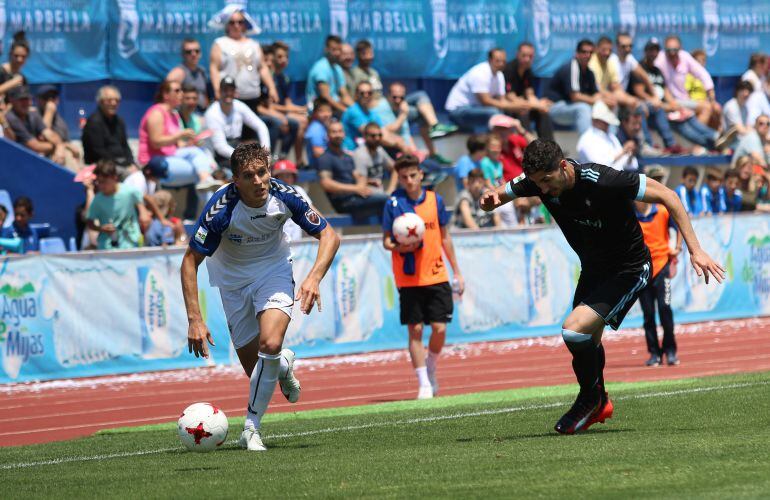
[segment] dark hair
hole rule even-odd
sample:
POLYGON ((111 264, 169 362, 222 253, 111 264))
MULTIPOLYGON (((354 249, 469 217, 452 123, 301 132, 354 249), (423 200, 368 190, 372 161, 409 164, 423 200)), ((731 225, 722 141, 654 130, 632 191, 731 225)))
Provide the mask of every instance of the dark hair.
POLYGON ((163 103, 163 95, 169 92, 171 88, 171 85, 178 82, 174 81, 164 80, 159 86, 154 97, 154 103, 163 103))
POLYGON ((3 212, 7 217, 8 213, 8 209, 5 205, 1 204, 0 205, 0 212, 3 212))
POLYGON ((749 81, 745 80, 741 80, 736 86, 734 95, 736 95, 737 97, 738 92, 742 90, 748 90, 751 94, 754 90, 753 84, 749 81))
POLYGON ((583 46, 588 46, 593 47, 595 46, 593 42, 589 39, 582 39, 577 43, 576 50, 578 52, 580 52, 583 46))
POLYGON ((482 170, 479 168, 474 168, 468 172, 467 178, 469 183, 475 180, 481 179, 482 180, 484 179, 484 175, 482 170))
POLYGON ((487 139, 486 134, 474 134, 469 137, 466 142, 466 147, 469 153, 473 154, 477 152, 485 150, 486 148, 487 139))
POLYGON ((94 173, 96 176, 109 177, 117 176, 118 174, 117 169, 115 164, 112 160, 104 159, 98 161, 94 170, 94 173))
POLYGON ((181 43, 181 45, 182 51, 184 46, 184 45, 194 43, 198 44, 200 47, 200 43, 197 39, 187 37, 189 38, 184 38, 181 43))
POLYGON ((325 47, 327 47, 331 44, 333 43, 337 43, 342 44, 343 42, 342 38, 336 35, 328 35, 325 40, 325 47))
POLYGON ((706 177, 707 181, 715 180, 719 180, 721 181, 723 177, 720 171, 711 169, 706 172, 706 177))
POLYGON ((522 166, 526 174, 529 175, 539 171, 546 172, 551 172, 557 169, 560 163, 564 158, 563 152, 559 145, 554 141, 550 140, 536 139, 525 148, 522 166))
POLYGON ((395 161, 394 168, 397 172, 403 169, 411 167, 415 167, 420 168, 420 162, 416 155, 410 154, 403 154, 395 161))
POLYGON ((696 177, 696 180, 699 176, 699 173, 697 169, 691 166, 688 166, 683 169, 682 176, 683 179, 687 177, 692 175, 696 177))
POLYGON ((242 167, 252 163, 262 163, 265 167, 270 168, 270 151, 266 148, 256 143, 240 143, 234 150, 230 158, 230 164, 231 170, 234 176, 239 175, 242 167))
POLYGON ((14 200, 13 205, 14 210, 16 211, 20 208, 24 208, 28 214, 33 214, 33 207, 32 200, 28 197, 24 196, 20 196, 14 200))
POLYGON ((198 89, 194 86, 188 83, 189 84, 183 84, 182 89, 183 93, 194 92, 198 93, 198 89))
POLYGON ((706 54, 705 50, 700 48, 698 48, 691 51, 691 56, 693 56, 693 58, 696 58, 701 55, 705 56, 706 54))
POLYGON ((272 44, 261 44, 260 46, 262 51, 265 56, 274 54, 274 45, 272 44))
POLYGON ((355 46, 355 51, 357 55, 365 51, 373 48, 372 44, 369 40, 365 39, 362 39, 357 42, 355 46))
POLYGON ((526 41, 521 41, 517 47, 517 51, 521 50, 524 47, 529 47, 534 49, 534 45, 532 42, 526 41))
POLYGON ((326 99, 321 97, 317 97, 313 102, 313 109, 314 111, 320 107, 327 106, 331 108, 332 104, 326 99))
POLYGON ((9 52, 9 59, 15 49, 20 47, 25 49, 28 55, 29 55, 31 51, 28 40, 26 38, 24 31, 19 31, 13 34, 13 40, 9 52))
POLYGON ((598 39, 597 44, 598 45, 604 44, 608 44, 612 45, 612 40, 607 36, 602 36, 598 39))
POLYGON ((726 181, 731 178, 740 178, 740 176, 738 170, 734 168, 732 168, 725 173, 724 180, 726 181))
POLYGON ((642 116, 643 112, 640 107, 632 108, 628 106, 621 106, 619 110, 618 116, 621 122, 626 121, 634 116, 642 116))
POLYGON ((487 58, 490 59, 492 58, 495 52, 505 52, 505 49, 504 49, 500 47, 492 47, 487 53, 487 58))
POLYGON ((764 63, 767 59, 767 55, 760 52, 756 52, 751 54, 749 62, 749 68, 753 68, 758 65, 764 63))
POLYGON ((282 41, 278 40, 272 44, 273 53, 274 52, 278 50, 283 50, 288 53, 290 49, 289 45, 282 41))
POLYGON ((364 134, 365 134, 371 129, 375 129, 380 130, 381 128, 379 124, 375 122, 369 122, 365 125, 364 130, 364 134))

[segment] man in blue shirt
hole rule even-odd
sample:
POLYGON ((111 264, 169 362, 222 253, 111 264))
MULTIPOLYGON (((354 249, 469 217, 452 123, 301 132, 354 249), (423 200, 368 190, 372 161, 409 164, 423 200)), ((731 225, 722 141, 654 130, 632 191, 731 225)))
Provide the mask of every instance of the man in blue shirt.
POLYGON ((722 175, 720 171, 716 169, 709 169, 706 173, 706 182, 701 188, 700 192, 701 198, 701 206, 704 214, 717 214, 727 212, 727 208, 724 188, 722 185, 722 175))
POLYGON ((333 112, 331 104, 326 100, 322 98, 317 98, 313 103, 313 112, 311 117, 311 121, 304 135, 307 156, 309 167, 317 168, 317 159, 326 151, 328 144, 327 128, 330 123, 333 116, 333 112))
POLYGON ((318 160, 319 177, 321 186, 327 194, 335 210, 340 213, 348 213, 357 217, 367 217, 371 215, 381 215, 384 204, 389 197, 387 193, 374 191, 368 185, 368 178, 356 171, 354 161, 351 155, 342 150, 342 144, 345 136, 342 124, 333 121, 328 128, 329 145, 327 150, 318 160))
POLYGON ((407 153, 412 151, 407 145, 404 140, 398 133, 398 127, 394 124, 385 125, 382 117, 377 109, 372 84, 366 81, 361 81, 356 88, 356 102, 345 111, 341 120, 344 126, 346 137, 343 146, 349 151, 355 150, 357 146, 356 139, 362 138, 365 126, 370 123, 375 123, 381 127, 382 135, 381 143, 387 149, 395 149, 407 153))
POLYGON ((685 208, 686 212, 691 216, 699 216, 703 211, 702 202, 695 188, 699 175, 697 170, 693 167, 689 166, 684 168, 682 176, 682 183, 676 188, 676 192, 685 208))
POLYGON ((325 57, 321 58, 312 66, 308 75, 306 90, 306 98, 308 103, 312 103, 317 97, 321 97, 330 102, 336 115, 340 115, 352 104, 352 100, 345 87, 345 76, 339 64, 339 59, 341 51, 342 39, 335 35, 330 35, 326 38, 325 47, 325 57))
POLYGON ((476 168, 481 168, 481 160, 485 157, 486 151, 486 141, 484 135, 475 134, 470 136, 466 142, 466 146, 468 150, 468 154, 461 156, 455 165, 454 170, 457 190, 458 194, 467 188, 467 179, 469 172, 476 168))
POLYGON ((742 208, 742 193, 740 189, 738 189, 739 181, 739 175, 737 169, 731 169, 725 174, 724 185, 724 189, 726 208, 726 212, 739 212, 742 208))
POLYGON ((23 240, 22 253, 35 252, 39 252, 39 236, 37 230, 30 226, 29 222, 33 215, 33 207, 32 202, 28 197, 22 196, 16 199, 13 204, 14 214, 14 221, 11 226, 6 227, 2 229, 1 237, 6 238, 18 238, 23 240))

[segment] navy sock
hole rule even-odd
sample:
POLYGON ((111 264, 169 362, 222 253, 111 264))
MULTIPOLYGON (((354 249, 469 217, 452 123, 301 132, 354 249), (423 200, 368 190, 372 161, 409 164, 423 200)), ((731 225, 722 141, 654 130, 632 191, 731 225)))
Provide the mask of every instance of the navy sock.
POLYGON ((573 357, 572 364, 574 372, 581 389, 581 393, 588 395, 594 395, 597 385, 601 383, 601 372, 600 365, 603 365, 603 348, 594 344, 591 335, 579 333, 564 329, 562 333, 565 344, 570 351, 573 357))

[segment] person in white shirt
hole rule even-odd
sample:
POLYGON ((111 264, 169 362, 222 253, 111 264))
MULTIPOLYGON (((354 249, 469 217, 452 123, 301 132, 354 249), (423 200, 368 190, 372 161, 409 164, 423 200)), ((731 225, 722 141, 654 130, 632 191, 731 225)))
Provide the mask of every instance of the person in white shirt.
POLYGON ((248 143, 237 146, 231 156, 232 183, 224 186, 213 195, 200 215, 181 265, 182 287, 188 320, 188 346, 192 354, 209 358, 209 345, 214 345, 210 331, 202 317, 198 296, 198 268, 206 257, 210 284, 219 288, 232 342, 245 373, 250 378, 245 425, 238 444, 250 451, 266 451, 260 435, 261 420, 266 411, 277 382, 288 401, 294 403, 300 398, 301 387, 293 372, 294 353, 282 346, 296 300, 302 313, 309 314, 316 303, 320 311, 320 282, 329 269, 339 246, 339 238, 330 225, 290 186, 270 177, 270 151, 256 144, 248 143), (295 290, 290 248, 282 227, 289 218, 320 242, 314 265, 299 288, 295 290))
POLYGON ((210 106, 204 115, 208 128, 212 133, 211 142, 215 159, 221 168, 228 168, 230 156, 241 139, 244 124, 257 133, 259 143, 270 151, 271 146, 269 132, 265 123, 243 102, 235 98, 237 90, 235 81, 232 77, 226 76, 221 81, 219 85, 219 99, 210 106))
POLYGON ((760 52, 754 53, 750 55, 749 68, 741 77, 741 81, 749 81, 752 85, 755 92, 760 92, 763 94, 767 94, 767 75, 770 64, 770 60, 766 54, 760 52))
POLYGON ((502 71, 506 63, 506 52, 500 48, 493 48, 488 53, 488 60, 474 66, 459 79, 452 88, 447 98, 445 108, 449 113, 450 119, 463 130, 475 133, 485 133, 490 118, 496 114, 516 111, 517 107, 514 103, 506 98, 505 79, 502 71))
POLYGON ((157 156, 151 159, 140 171, 136 171, 126 177, 121 184, 132 187, 142 194, 144 203, 151 213, 164 225, 171 226, 158 206, 153 196, 157 189, 158 183, 168 177, 168 166, 163 157, 157 156))
POLYGON ((603 101, 597 101, 592 107, 592 127, 582 134, 577 142, 578 162, 583 163, 596 163, 608 166, 616 170, 623 171, 635 160, 634 154, 635 148, 631 140, 625 146, 621 145, 616 136, 609 131, 610 126, 617 127, 621 122, 603 101))
POLYGON ((632 73, 647 85, 650 90, 652 89, 651 83, 646 73, 632 53, 633 45, 633 40, 629 33, 622 32, 617 34, 616 39, 616 53, 610 54, 609 59, 610 63, 616 65, 619 76, 620 88, 630 93, 629 88, 630 78, 632 73))

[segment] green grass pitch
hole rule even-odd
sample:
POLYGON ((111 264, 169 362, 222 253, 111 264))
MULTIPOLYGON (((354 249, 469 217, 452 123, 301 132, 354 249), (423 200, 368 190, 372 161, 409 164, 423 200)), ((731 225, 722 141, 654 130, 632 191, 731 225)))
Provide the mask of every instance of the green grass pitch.
POLYGON ((609 385, 610 394, 615 402, 615 417, 605 425, 596 425, 583 435, 558 436, 550 429, 574 397, 575 386, 523 389, 349 408, 269 415, 262 424, 267 453, 249 453, 234 446, 243 418, 231 418, 230 436, 224 448, 205 455, 182 450, 172 424, 106 431, 87 438, 61 443, 0 449, 0 498, 97 498, 406 497, 680 498, 767 498, 770 494, 770 372, 663 382, 609 385))

